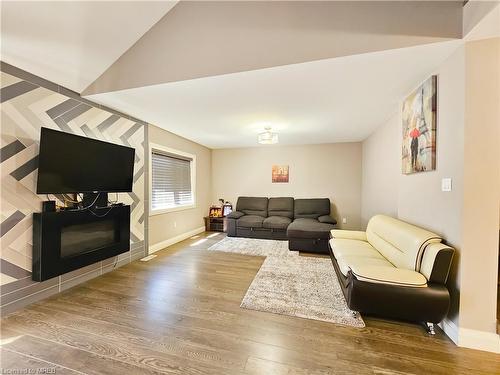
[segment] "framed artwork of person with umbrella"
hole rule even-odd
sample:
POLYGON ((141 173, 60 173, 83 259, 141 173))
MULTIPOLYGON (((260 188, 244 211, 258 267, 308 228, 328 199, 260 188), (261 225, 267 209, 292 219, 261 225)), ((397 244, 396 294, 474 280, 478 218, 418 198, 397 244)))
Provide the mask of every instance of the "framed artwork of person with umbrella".
POLYGON ((437 76, 431 76, 405 99, 403 103, 402 113, 403 133, 402 156, 402 172, 405 174, 435 170, 436 168, 436 139, 437 117, 437 76))

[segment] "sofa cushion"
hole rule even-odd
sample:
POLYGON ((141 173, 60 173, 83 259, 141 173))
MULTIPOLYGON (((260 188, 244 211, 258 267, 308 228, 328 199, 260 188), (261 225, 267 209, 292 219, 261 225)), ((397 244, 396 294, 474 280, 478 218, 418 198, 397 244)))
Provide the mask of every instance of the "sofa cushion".
POLYGON ((327 198, 320 198, 316 199, 296 199, 294 203, 294 218, 311 218, 316 219, 321 216, 330 214, 330 200, 327 198))
POLYGON ((300 218, 294 220, 288 227, 287 232, 287 236, 293 238, 323 239, 328 239, 330 230, 334 229, 334 225, 331 224, 321 223, 315 219, 307 218, 300 218))
POLYGON ((238 219, 243 216, 246 215, 242 212, 236 211, 232 211, 228 216, 227 214, 227 218, 234 219, 238 219))
POLYGON ((348 239, 331 239, 329 242, 334 256, 343 275, 347 277, 349 270, 360 281, 389 284, 404 286, 419 287, 426 286, 427 280, 422 274, 414 271, 403 269, 398 269, 367 242, 358 240, 348 239))
POLYGON ((337 224, 337 221, 329 215, 323 215, 318 217, 318 221, 324 223, 333 224, 333 225, 337 224))
POLYGON ((393 267, 369 265, 363 264, 365 265, 351 265, 351 272, 358 280, 373 283, 377 283, 394 285, 412 287, 427 287, 427 281, 425 277, 418 272, 406 269, 393 267))
POLYGON ((339 239, 353 239, 363 241, 367 241, 366 234, 367 233, 363 231, 347 230, 335 229, 330 231, 330 234, 332 238, 339 239))
POLYGON ((395 267, 384 258, 380 258, 357 256, 347 256, 345 257, 340 257, 336 260, 343 275, 347 277, 349 271, 351 271, 351 267, 356 266, 354 267, 365 266, 376 266, 391 267, 395 267))
POLYGON ((244 213, 247 215, 256 215, 264 217, 267 217, 268 203, 268 198, 264 197, 239 197, 237 201, 236 210, 244 213))
POLYGON ((281 216, 271 216, 269 217, 264 219, 263 223, 263 227, 265 228, 286 230, 292 221, 290 218, 281 216))
POLYGON ((268 205, 268 217, 275 216, 279 216, 286 217, 292 219, 294 214, 294 199, 290 197, 280 197, 276 198, 269 198, 268 205))
POLYGON ((397 267, 416 271, 420 271, 420 264, 422 255, 426 246, 431 243, 437 243, 441 242, 441 237, 436 234, 394 218, 383 215, 376 215, 370 219, 367 228, 366 234, 368 242, 374 247, 386 258, 397 267))
POLYGON ((385 259, 382 255, 367 242, 363 241, 348 239, 331 239, 329 242, 333 254, 336 259, 344 258, 349 257, 361 257, 368 258, 385 259))
POLYGON ((247 228, 262 228, 264 219, 262 216, 254 215, 245 215, 238 219, 236 223, 237 228, 238 227, 247 228))

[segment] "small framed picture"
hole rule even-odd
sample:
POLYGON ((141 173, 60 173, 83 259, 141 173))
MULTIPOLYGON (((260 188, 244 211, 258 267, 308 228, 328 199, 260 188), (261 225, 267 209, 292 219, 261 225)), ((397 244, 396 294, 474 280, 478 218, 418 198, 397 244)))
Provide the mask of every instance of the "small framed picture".
POLYGON ((272 183, 288 183, 289 181, 289 166, 287 165, 273 165, 272 168, 272 183))

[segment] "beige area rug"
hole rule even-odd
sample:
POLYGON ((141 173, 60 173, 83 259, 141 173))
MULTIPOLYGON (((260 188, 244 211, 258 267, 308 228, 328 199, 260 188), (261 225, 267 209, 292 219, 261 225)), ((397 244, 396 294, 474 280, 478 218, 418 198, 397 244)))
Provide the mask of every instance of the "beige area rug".
POLYGON ((359 314, 355 317, 347 306, 330 259, 326 258, 299 256, 298 252, 289 251, 287 241, 281 241, 226 237, 226 238, 207 249, 213 251, 221 251, 267 257, 254 279, 242 301, 240 307, 249 309, 329 322, 354 327, 366 327, 359 314))
POLYGON ((211 251, 218 251, 242 254, 255 256, 278 257, 284 257, 289 256, 298 257, 298 252, 288 250, 288 241, 284 241, 260 239, 233 237, 226 237, 207 249, 211 251))

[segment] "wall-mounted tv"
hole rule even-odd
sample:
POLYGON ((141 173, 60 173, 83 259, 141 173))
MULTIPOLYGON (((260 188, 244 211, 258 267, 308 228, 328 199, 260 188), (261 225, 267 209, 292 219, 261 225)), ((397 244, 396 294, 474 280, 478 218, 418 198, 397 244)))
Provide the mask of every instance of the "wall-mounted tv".
POLYGON ((58 131, 42 127, 41 131, 37 188, 37 194, 104 192, 132 192, 133 175, 135 152, 133 148, 58 131))

